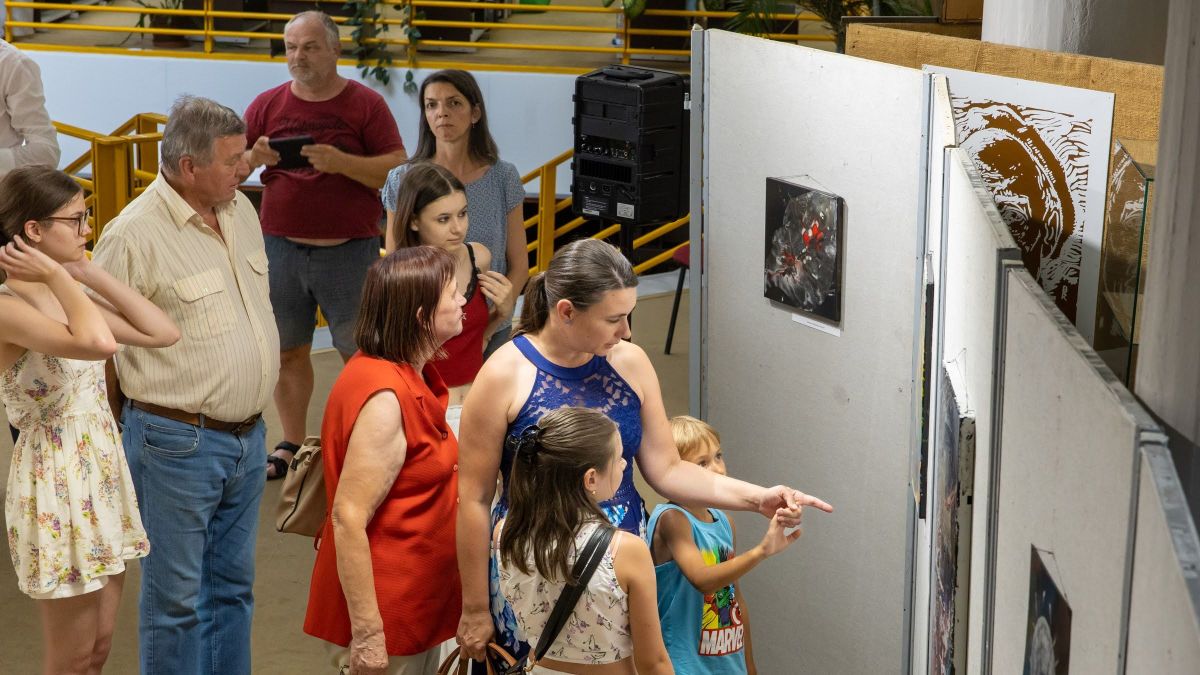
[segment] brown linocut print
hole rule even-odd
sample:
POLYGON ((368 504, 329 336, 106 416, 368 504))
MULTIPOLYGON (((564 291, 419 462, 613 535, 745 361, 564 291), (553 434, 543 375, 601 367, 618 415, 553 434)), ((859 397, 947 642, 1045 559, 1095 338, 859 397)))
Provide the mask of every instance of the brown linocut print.
POLYGON ((958 143, 971 156, 1022 253, 1025 266, 1090 343, 1094 329, 1112 114, 1112 94, 963 71, 926 67, 947 75, 958 143))
POLYGON ((1079 221, 1080 207, 1086 200, 1089 149, 1086 143, 1091 131, 1091 123, 1062 113, 994 101, 973 101, 964 97, 952 96, 956 127, 961 144, 973 157, 1020 249, 1026 266, 1069 318, 1075 320, 1078 301, 1082 240, 1079 221))

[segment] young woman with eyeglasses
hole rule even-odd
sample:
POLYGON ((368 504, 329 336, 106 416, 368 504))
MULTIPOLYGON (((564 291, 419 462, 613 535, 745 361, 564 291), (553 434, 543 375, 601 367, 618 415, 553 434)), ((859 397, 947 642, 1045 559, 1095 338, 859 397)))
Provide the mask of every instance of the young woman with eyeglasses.
POLYGON ((9 547, 20 590, 36 600, 43 629, 43 673, 99 673, 108 655, 120 598, 126 561, 146 556, 149 548, 115 422, 106 397, 104 362, 122 344, 167 348, 180 338, 179 330, 160 309, 98 267, 91 265, 86 253, 89 217, 82 191, 70 176, 46 166, 21 167, 0 180, 0 316, 0 397, 8 420, 19 430, 8 480, 5 513, 9 547))

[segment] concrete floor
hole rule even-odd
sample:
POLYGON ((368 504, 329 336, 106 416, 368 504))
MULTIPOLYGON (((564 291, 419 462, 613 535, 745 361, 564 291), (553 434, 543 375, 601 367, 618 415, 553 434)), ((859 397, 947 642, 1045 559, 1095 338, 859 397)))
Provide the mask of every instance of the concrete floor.
MULTIPOLYGON (((257 560, 256 607, 253 634, 254 674, 259 675, 298 675, 324 672, 322 642, 301 632, 314 554, 310 538, 276 533, 273 523, 279 483, 267 483, 260 518, 257 560)), ((662 354, 673 295, 669 294, 641 298, 634 316, 634 340, 648 352, 660 379, 668 415, 687 414, 688 396, 688 297, 684 293, 671 356, 662 354)), ((42 643, 37 611, 32 600, 18 591, 10 560, 0 560, 0 621, 0 675, 25 675, 39 672, 42 643)), ((137 602, 140 572, 135 562, 128 572, 113 648, 105 673, 124 675, 137 674, 137 602)), ((313 355, 317 390, 309 410, 308 425, 310 433, 319 430, 326 397, 341 365, 340 357, 329 351, 313 355)), ((12 443, 7 432, 0 435, 0 475, 7 476, 12 452, 12 443)), ((268 446, 279 440, 279 423, 273 408, 264 412, 268 427, 268 446)), ((660 501, 642 482, 642 492, 649 503, 660 501)), ((0 425, 7 422, 0 412, 0 425)))

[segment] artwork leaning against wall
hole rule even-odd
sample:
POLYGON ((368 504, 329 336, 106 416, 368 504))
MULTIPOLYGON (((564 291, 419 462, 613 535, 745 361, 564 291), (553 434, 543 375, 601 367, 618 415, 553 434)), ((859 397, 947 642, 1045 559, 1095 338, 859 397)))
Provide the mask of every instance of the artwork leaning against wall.
POLYGON ((1094 334, 1114 96, 1106 93, 926 65, 927 70, 948 76, 958 144, 971 156, 1022 253, 1025 267, 1091 344, 1094 334))

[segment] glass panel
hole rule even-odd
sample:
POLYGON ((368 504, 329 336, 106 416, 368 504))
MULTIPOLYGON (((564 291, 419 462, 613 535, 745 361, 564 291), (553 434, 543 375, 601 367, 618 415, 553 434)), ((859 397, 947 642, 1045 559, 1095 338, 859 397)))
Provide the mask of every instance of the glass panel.
POLYGON ((1147 229, 1150 223, 1157 140, 1117 139, 1113 143, 1105 218, 1105 228, 1100 273, 1100 296, 1098 304, 1095 349, 1120 379, 1132 389, 1140 334, 1138 309, 1144 292, 1144 272, 1148 250, 1147 229))

